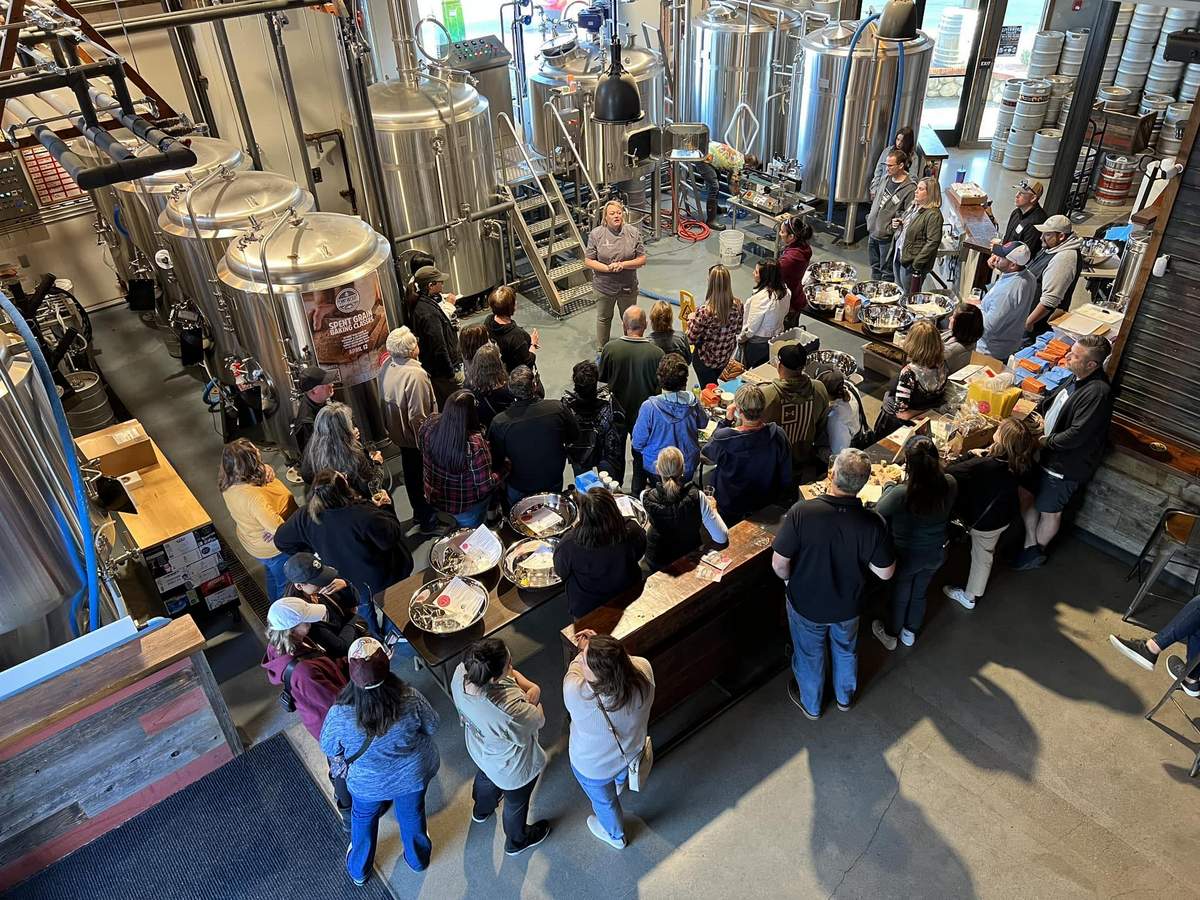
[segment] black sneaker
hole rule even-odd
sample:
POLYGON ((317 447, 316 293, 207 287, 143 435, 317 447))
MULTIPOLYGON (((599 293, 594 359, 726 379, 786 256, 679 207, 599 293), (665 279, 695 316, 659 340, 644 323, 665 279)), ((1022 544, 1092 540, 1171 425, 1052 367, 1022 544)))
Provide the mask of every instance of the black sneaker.
POLYGON ((473 809, 471 816, 472 822, 479 824, 484 822, 491 818, 492 814, 493 813, 489 813, 481 817, 476 814, 473 809))
MULTIPOLYGON (((1168 658, 1167 666, 1168 671, 1173 678, 1178 679, 1182 678, 1187 669, 1184 659, 1178 656, 1173 655, 1168 658)), ((1189 696, 1195 698, 1200 698, 1200 680, 1194 679, 1183 679, 1181 683, 1182 690, 1189 696)))
POLYGON ((515 856, 543 842, 548 836, 551 830, 549 820, 540 820, 529 827, 527 841, 519 846, 506 846, 505 851, 506 856, 515 856))
POLYGON ((1109 639, 1112 646, 1133 662, 1147 670, 1154 670, 1159 654, 1150 651, 1145 640, 1120 638, 1110 634, 1109 639))
POLYGON ((1035 545, 1022 549, 1015 557, 1012 564, 1012 568, 1017 571, 1029 570, 1040 567, 1046 563, 1046 557, 1044 549, 1038 545, 1035 545))
POLYGON ((842 702, 838 701, 836 705, 838 710, 844 712, 849 711, 852 707, 854 699, 852 695, 847 703, 843 704, 842 702))
POLYGON ((794 678, 789 680, 787 688, 788 694, 791 700, 810 721, 817 721, 819 718, 819 713, 814 715, 805 708, 802 702, 798 685, 794 678))

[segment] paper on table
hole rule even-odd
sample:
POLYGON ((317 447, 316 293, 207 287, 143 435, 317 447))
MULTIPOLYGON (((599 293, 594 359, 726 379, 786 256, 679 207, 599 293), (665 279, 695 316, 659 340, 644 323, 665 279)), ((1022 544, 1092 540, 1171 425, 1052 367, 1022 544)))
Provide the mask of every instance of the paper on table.
POLYGON ((969 364, 964 366, 949 376, 950 380, 960 383, 964 383, 982 371, 984 366, 975 364, 969 364))
POLYGON ((462 622, 474 616, 478 608, 478 598, 472 588, 460 578, 455 577, 446 586, 434 601, 437 606, 445 611, 447 615, 462 622))
POLYGON ((460 543, 460 549, 464 555, 473 560, 477 559, 481 560, 498 559, 502 551, 502 546, 494 532, 485 525, 481 525, 460 543))
POLYGON ((542 534, 562 523, 563 519, 559 514, 549 507, 543 507, 522 518, 522 522, 537 534, 542 534))
POLYGON ((636 517, 636 512, 629 496, 624 494, 615 496, 615 500, 623 517, 636 517))

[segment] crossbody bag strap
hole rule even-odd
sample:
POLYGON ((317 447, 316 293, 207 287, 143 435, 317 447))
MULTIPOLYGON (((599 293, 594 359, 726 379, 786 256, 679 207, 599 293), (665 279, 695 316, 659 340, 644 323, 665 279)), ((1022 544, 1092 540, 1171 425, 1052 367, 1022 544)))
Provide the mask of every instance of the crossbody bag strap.
POLYGON ((374 739, 374 735, 368 735, 366 740, 357 752, 346 760, 347 768, 365 754, 367 750, 371 745, 374 739))
POLYGON ((626 755, 615 728, 607 712, 603 706, 598 695, 595 695, 596 704, 600 710, 617 745, 623 762, 627 759, 626 755))
POLYGON ((974 530, 980 521, 981 522, 986 517, 999 498, 997 493, 987 505, 981 514, 976 519, 974 523, 970 526, 969 530, 974 530))

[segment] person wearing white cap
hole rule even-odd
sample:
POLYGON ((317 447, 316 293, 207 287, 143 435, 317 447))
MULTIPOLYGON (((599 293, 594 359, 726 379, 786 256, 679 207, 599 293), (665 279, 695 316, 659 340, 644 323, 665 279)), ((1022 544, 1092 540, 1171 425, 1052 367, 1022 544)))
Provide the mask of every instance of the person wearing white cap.
POLYGON ((980 303, 984 319, 984 333, 976 345, 977 351, 1003 361, 1020 348, 1023 339, 1025 320, 1036 298, 1037 280, 1025 269, 1031 259, 1028 246, 1020 241, 1011 241, 994 247, 987 264, 1001 275, 988 289, 980 303))
POLYGON ((319 739, 323 753, 346 767, 346 780, 352 800, 351 840, 346 859, 347 872, 356 885, 364 884, 370 872, 378 837, 379 818, 390 802, 399 826, 405 861, 414 871, 423 871, 429 864, 432 847, 426 824, 425 794, 440 766, 440 755, 433 739, 441 720, 426 698, 390 671, 390 659, 384 646, 372 637, 363 637, 352 643, 349 654, 349 682, 327 714, 319 739))
POLYGON ((1028 266, 1029 270, 1039 281, 1039 298, 1026 318, 1025 329, 1030 340, 1050 329, 1050 316, 1058 309, 1068 309, 1073 291, 1083 268, 1082 240, 1074 233, 1071 221, 1065 215, 1052 215, 1043 223, 1034 226, 1041 235, 1042 248, 1028 266))
MULTIPOLYGON (((310 635, 311 628, 327 620, 327 607, 318 603, 310 603, 299 597, 283 597, 271 604, 267 617, 267 647, 261 664, 270 682, 283 688, 281 703, 298 714, 305 727, 314 738, 320 738, 323 723, 330 708, 349 681, 348 662, 344 655, 330 653, 310 635)), ((348 831, 351 800, 344 778, 335 778, 330 774, 336 801, 348 831)))

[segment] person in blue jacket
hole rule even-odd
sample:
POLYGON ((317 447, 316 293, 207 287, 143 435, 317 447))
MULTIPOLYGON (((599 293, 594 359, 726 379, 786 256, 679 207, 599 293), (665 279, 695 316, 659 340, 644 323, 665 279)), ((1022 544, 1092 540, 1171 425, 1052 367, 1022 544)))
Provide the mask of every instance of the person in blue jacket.
MULTIPOLYGON (((663 357, 657 371, 661 393, 642 404, 633 430, 631 442, 634 454, 640 454, 642 465, 647 473, 654 473, 658 454, 664 447, 675 446, 683 453, 685 462, 684 479, 690 479, 699 461, 699 432, 707 423, 707 416, 694 395, 686 389, 688 374, 687 364, 679 354, 671 353, 663 357)), ((649 479, 657 483, 657 478, 650 474, 649 479)))

